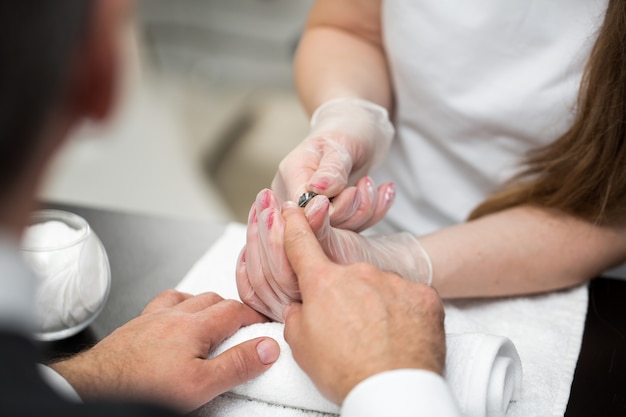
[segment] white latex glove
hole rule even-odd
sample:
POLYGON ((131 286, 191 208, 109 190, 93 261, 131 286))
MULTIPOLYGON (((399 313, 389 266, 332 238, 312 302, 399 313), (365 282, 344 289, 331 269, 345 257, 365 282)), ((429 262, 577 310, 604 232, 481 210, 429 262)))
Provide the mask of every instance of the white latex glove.
MULTIPOLYGON (((236 271, 237 285, 241 299, 248 305, 276 321, 282 321, 282 310, 287 304, 301 300, 297 280, 285 253, 283 240, 284 223, 277 197, 268 190, 263 190, 251 210, 248 228, 247 241, 238 261, 236 271)), ((303 210, 324 251, 330 260, 342 264, 365 262, 369 263, 384 271, 396 273, 407 280, 431 285, 432 277, 432 267, 429 257, 417 239, 408 233, 402 233, 367 237, 348 230, 338 229, 331 226, 329 213, 330 203, 326 196, 318 195, 303 210)), ((292 201, 284 205, 295 205, 292 201)))
MULTIPOLYGON (((387 152, 394 134, 394 129, 391 123, 386 109, 369 101, 353 98, 341 98, 328 101, 320 106, 314 113, 311 120, 311 128, 307 137, 282 160, 272 183, 272 189, 277 195, 280 201, 297 201, 304 192, 312 192, 334 198, 331 210, 331 222, 333 226, 345 228, 341 223, 350 216, 348 212, 354 207, 355 199, 359 198, 355 194, 342 192, 348 187, 366 175, 371 167, 383 159, 387 152)), ((374 224, 385 215, 390 204, 380 207, 360 223, 374 224)), ((389 184, 383 184, 377 191, 378 196, 375 200, 384 201, 383 196, 390 193, 389 184)))

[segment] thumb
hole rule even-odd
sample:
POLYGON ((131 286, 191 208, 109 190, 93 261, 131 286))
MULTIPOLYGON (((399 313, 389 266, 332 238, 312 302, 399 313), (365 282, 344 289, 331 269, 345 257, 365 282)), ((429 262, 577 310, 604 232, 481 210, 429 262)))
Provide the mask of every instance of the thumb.
MULTIPOLYGON (((297 278, 303 298, 311 280, 316 280, 319 275, 319 269, 330 262, 319 243, 307 219, 305 218, 304 211, 296 206, 292 203, 285 203, 283 206, 283 217, 285 222, 284 239, 284 246, 285 254, 297 278)), ((329 201, 320 197, 315 197, 322 201, 329 201)))
POLYGON ((277 342, 273 339, 267 337, 263 337, 246 341, 227 350, 215 357, 206 361, 211 376, 210 380, 215 391, 215 396, 227 391, 236 386, 246 382, 267 370, 278 358, 280 354, 280 348, 277 342))
POLYGON ((298 335, 300 327, 302 308, 302 303, 289 303, 283 310, 282 317, 285 325, 284 328, 284 337, 286 342, 291 346, 300 339, 298 335))

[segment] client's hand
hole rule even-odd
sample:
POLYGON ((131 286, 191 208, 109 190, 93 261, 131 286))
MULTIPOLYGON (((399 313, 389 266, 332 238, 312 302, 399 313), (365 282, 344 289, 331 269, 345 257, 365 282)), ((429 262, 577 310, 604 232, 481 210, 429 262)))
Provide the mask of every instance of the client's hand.
MULTIPOLYGON (((240 297, 245 303, 274 320, 281 321, 282 310, 288 303, 301 300, 297 280, 284 252, 283 239, 284 224, 281 214, 281 206, 276 196, 269 190, 262 190, 251 210, 248 222, 246 247, 242 251, 236 269, 237 284, 240 297)), ((410 281, 430 284, 432 277, 432 269, 429 257, 417 239, 408 233, 401 233, 367 237, 355 232, 332 227, 330 223, 330 202, 326 196, 318 195, 304 208, 304 212, 326 255, 333 261, 340 264, 367 262, 387 272, 393 272, 410 281)))
POLYGON ((325 255, 301 210, 297 208, 284 208, 283 215, 285 220, 284 245, 287 258, 297 275, 303 304, 293 303, 284 308, 285 338, 291 347, 295 359, 325 396, 340 404, 355 385, 367 378, 383 371, 407 368, 430 370, 442 374, 445 357, 445 340, 443 328, 444 313, 440 299, 431 287, 406 281, 394 274, 382 272, 370 265, 362 263, 345 266, 335 264, 325 255))
POLYGON ((220 394, 239 384, 243 383, 267 370, 279 355, 279 345, 272 338, 258 338, 241 344, 212 359, 206 359, 211 350, 241 327, 266 320, 257 312, 237 301, 224 299, 215 293, 207 293, 196 296, 169 290, 162 293, 149 303, 141 315, 115 331, 92 348, 72 358, 52 365, 54 369, 66 378, 84 400, 98 399, 103 397, 154 402, 188 412, 200 406, 220 394))

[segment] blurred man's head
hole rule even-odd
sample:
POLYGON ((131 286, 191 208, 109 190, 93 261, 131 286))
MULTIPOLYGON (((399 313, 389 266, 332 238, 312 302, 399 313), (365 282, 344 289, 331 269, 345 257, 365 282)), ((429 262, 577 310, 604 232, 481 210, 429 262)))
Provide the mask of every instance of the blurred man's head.
POLYGON ((6 0, 0 2, 0 227, 13 227, 24 219, 25 214, 17 215, 29 209, 36 187, 49 159, 74 125, 85 118, 100 119, 110 114, 116 88, 121 31, 126 22, 130 0, 6 0))

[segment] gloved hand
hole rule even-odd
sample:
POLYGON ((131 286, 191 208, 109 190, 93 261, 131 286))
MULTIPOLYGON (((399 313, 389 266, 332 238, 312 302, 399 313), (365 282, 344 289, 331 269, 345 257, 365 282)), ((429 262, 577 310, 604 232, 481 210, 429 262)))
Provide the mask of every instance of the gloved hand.
MULTIPOLYGON (((306 192, 312 192, 334 198, 331 210, 331 222, 333 226, 345 228, 342 222, 351 216, 347 213, 358 203, 357 199, 377 193, 376 201, 385 202, 384 196, 390 192, 388 184, 383 184, 377 191, 359 189, 342 193, 345 189, 367 174, 371 167, 383 159, 387 152, 394 134, 394 129, 389 119, 387 109, 368 101, 354 98, 341 98, 328 101, 320 106, 314 113, 311 120, 311 128, 307 137, 281 161, 279 168, 272 182, 272 189, 277 195, 280 201, 298 201, 299 196, 306 192)), ((357 223, 365 223, 374 224, 385 215, 391 202, 370 213, 368 218, 360 218, 357 223)))
MULTIPOLYGON (((247 243, 242 252, 237 264, 236 273, 238 290, 242 301, 274 320, 282 321, 282 310, 289 302, 300 301, 300 294, 296 278, 284 251, 283 241, 284 223, 277 197, 268 190, 263 190, 252 207, 248 226, 247 243)), ((407 280, 431 285, 432 277, 432 268, 429 257, 417 239, 408 233, 402 233, 367 237, 348 230, 338 229, 331 226, 329 212, 330 202, 326 196, 318 195, 304 208, 304 212, 324 251, 331 260, 340 264, 351 264, 365 261, 384 271, 396 273, 407 280)), ((290 206, 296 203, 287 202, 290 206)))

